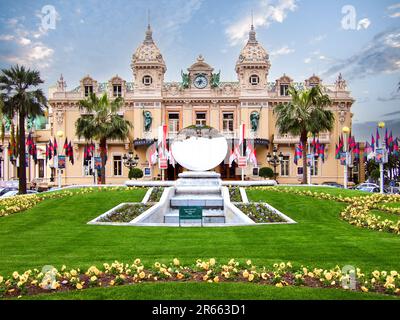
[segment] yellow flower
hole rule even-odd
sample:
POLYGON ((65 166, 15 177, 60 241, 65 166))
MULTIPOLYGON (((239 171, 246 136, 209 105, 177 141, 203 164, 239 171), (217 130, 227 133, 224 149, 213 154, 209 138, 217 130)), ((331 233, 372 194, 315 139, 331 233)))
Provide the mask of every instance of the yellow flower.
POLYGON ((145 272, 143 271, 139 273, 139 278, 141 279, 145 278, 145 272))
POLYGON ((244 278, 248 278, 249 277, 249 273, 246 269, 244 272, 243 270, 243 276, 244 278))
POLYGON ((159 267, 161 266, 159 262, 157 262, 153 265, 157 268, 161 268, 159 267))
POLYGON ((4 278, 1 276, 0 277, 0 285, 2 283, 4 278))
POLYGON ((138 265, 142 262, 141 261, 138 257, 138 259, 135 259, 134 264, 138 265))
POLYGON ((76 286, 77 289, 80 290, 83 288, 82 284, 81 283, 77 283, 76 286))
POLYGON ((181 280, 182 278, 183 280, 184 276, 182 273, 177 273, 176 278, 177 276, 177 279, 181 280))
POLYGON ((364 292, 368 292, 369 290, 367 287, 363 286, 361 286, 361 290, 364 292))
POLYGON ((214 266, 216 262, 217 261, 213 258, 211 258, 209 262, 211 266, 214 266))
POLYGON ((248 279, 249 282, 253 281, 254 277, 254 274, 249 274, 248 279))
POLYGON ((18 272, 16 271, 14 271, 12 275, 14 279, 17 279, 19 276, 18 272))
POLYGON ((97 277, 96 276, 92 276, 90 279, 91 282, 95 282, 97 279, 97 277))
POLYGON ((173 263, 175 266, 179 266, 180 265, 180 261, 176 258, 173 259, 173 263))
POLYGON ((283 263, 280 263, 279 267, 282 269, 284 269, 286 265, 284 264, 286 263, 281 262, 283 263))
POLYGON ((246 263, 249 267, 252 263, 252 261, 251 260, 247 260, 246 263))
POLYGON ((325 274, 326 281, 327 279, 329 282, 332 278, 332 274, 329 272, 325 274))
POLYGON ((70 274, 75 277, 76 275, 77 277, 77 271, 73 269, 70 271, 70 274))
POLYGON ((261 273, 261 275, 262 279, 267 280, 268 278, 268 274, 266 273, 261 273))
POLYGON ((275 286, 279 288, 282 288, 283 286, 283 284, 279 282, 279 284, 278 282, 275 286))
POLYGON ((207 281, 209 277, 207 276, 209 275, 204 275, 203 277, 203 281, 207 281))
POLYGON ((217 283, 219 282, 219 277, 217 276, 215 276, 213 280, 216 284, 217 283))
POLYGON ((109 286, 114 286, 115 282, 114 280, 111 280, 109 284, 111 285, 109 286))

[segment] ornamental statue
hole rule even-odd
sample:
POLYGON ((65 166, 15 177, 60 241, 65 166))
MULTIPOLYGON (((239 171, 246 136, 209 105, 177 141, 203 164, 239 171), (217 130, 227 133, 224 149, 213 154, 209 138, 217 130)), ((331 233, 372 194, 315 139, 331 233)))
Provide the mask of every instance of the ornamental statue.
POLYGON ((190 82, 190 78, 188 73, 183 73, 182 69, 181 71, 182 81, 181 86, 186 89, 189 88, 190 82))
POLYGON ((214 88, 219 87, 220 83, 220 75, 221 71, 218 71, 220 72, 211 75, 211 87, 214 88))
POLYGON ((258 129, 260 116, 259 112, 255 111, 250 114, 250 118, 251 128, 253 132, 256 132, 258 129))
POLYGON ((151 130, 152 122, 152 115, 150 111, 143 111, 144 121, 144 126, 145 132, 149 132, 151 130))

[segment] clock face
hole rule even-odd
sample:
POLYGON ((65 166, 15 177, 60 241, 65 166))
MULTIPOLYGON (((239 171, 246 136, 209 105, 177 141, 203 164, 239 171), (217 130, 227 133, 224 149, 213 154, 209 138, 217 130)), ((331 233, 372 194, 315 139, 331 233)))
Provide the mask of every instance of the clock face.
POLYGON ((203 89, 208 85, 208 81, 206 77, 202 75, 200 75, 196 77, 193 82, 195 87, 199 89, 203 89))

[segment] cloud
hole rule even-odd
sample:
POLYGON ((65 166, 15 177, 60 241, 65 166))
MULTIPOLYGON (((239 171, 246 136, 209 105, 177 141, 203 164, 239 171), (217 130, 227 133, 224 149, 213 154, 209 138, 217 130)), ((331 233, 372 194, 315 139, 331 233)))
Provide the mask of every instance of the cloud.
MULTIPOLYGON (((354 133, 356 137, 357 141, 370 141, 371 137, 371 133, 374 133, 376 129, 377 123, 376 121, 369 121, 365 122, 353 123, 352 130, 354 133)), ((387 126, 388 130, 392 130, 394 138, 395 137, 400 136, 400 118, 397 118, 393 119, 385 120, 386 128, 387 126)))
POLYGON ((393 101, 400 100, 400 93, 396 92, 398 93, 392 93, 390 96, 386 97, 379 97, 376 99, 380 102, 388 102, 393 101))
POLYGON ((306 58, 304 61, 305 64, 309 64, 310 63, 312 59, 310 58, 306 58))
POLYGON ((277 50, 271 52, 270 55, 273 56, 287 55, 292 53, 296 51, 295 50, 288 47, 289 46, 285 46, 277 50))
POLYGON ((392 116, 396 115, 400 115, 400 111, 397 111, 393 112, 387 113, 380 115, 383 117, 392 116))
POLYGON ((30 44, 31 42, 31 40, 27 38, 22 37, 22 39, 21 37, 18 41, 19 44, 25 46, 30 44))
MULTIPOLYGON (((269 27, 270 24, 274 22, 282 23, 286 18, 289 12, 295 11, 297 7, 296 0, 275 0, 273 5, 266 1, 260 1, 260 7, 256 14, 254 14, 254 18, 253 23, 255 28, 260 27, 269 27)), ((247 35, 249 31, 250 23, 250 19, 246 17, 228 26, 225 32, 228 38, 228 40, 231 46, 234 46, 241 43, 245 40, 247 35)))
MULTIPOLYGON (((392 5, 388 7, 387 6, 387 10, 392 11, 398 9, 400 9, 400 3, 392 5)), ((388 17, 392 18, 396 18, 400 17, 400 12, 396 12, 388 15, 390 16, 388 17)))
POLYGON ((319 35, 311 39, 309 43, 311 44, 315 44, 322 41, 327 38, 327 35, 325 34, 321 35, 319 35))
POLYGON ((357 30, 365 29, 369 29, 367 28, 371 25, 371 21, 367 18, 363 18, 365 19, 361 19, 358 23, 357 28, 357 30))
POLYGON ((322 76, 327 77, 340 72, 346 74, 349 79, 362 78, 373 75, 384 73, 388 74, 398 72, 400 69, 400 28, 395 28, 377 34, 366 46, 357 53, 346 59, 334 63, 322 76))
POLYGON ((28 67, 34 68, 43 69, 50 67, 52 63, 52 58, 54 54, 54 50, 40 43, 36 43, 36 44, 28 46, 23 47, 19 53, 8 56, 0 56, 0 60, 6 61, 11 64, 19 64, 24 65, 28 67))
POLYGON ((7 34, 5 35, 0 35, 0 41, 10 41, 14 39, 14 36, 12 35, 7 34))

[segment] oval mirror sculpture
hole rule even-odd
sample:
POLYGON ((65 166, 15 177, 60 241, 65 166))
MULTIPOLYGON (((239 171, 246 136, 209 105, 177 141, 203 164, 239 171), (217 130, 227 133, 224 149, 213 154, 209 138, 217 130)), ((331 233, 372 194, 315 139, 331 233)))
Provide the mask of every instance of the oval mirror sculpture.
POLYGON ((183 167, 192 171, 208 171, 218 166, 226 157, 228 149, 228 145, 224 136, 219 133, 216 129, 206 126, 191 126, 180 131, 172 144, 171 148, 172 154, 176 161, 183 167))

